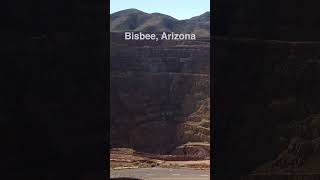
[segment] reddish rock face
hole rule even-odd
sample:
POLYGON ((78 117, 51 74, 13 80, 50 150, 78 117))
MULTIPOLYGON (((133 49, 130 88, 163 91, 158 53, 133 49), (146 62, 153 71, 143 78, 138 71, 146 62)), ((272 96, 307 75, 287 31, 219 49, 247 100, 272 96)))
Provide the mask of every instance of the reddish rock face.
POLYGON ((190 141, 208 142, 209 138, 209 126, 205 125, 209 123, 209 45, 205 40, 201 40, 194 42, 178 42, 153 44, 147 41, 136 44, 126 44, 121 39, 121 35, 112 33, 113 37, 111 47, 111 92, 110 96, 111 100, 111 147, 131 147, 142 151, 154 153, 167 153, 180 144, 190 141), (195 129, 199 131, 192 131, 194 139, 190 138, 191 134, 186 129, 189 124, 189 130, 195 129))

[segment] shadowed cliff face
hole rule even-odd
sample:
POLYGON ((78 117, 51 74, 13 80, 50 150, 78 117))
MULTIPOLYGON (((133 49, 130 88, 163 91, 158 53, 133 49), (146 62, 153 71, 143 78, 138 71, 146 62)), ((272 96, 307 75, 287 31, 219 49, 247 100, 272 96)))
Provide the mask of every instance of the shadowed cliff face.
MULTIPOLYGON (((209 142, 209 136, 209 51, 208 44, 204 47, 202 42, 198 42, 200 45, 193 47, 189 45, 181 46, 160 43, 155 45, 146 41, 140 44, 124 45, 129 43, 127 42, 121 43, 121 39, 113 38, 111 46, 111 105, 111 123, 111 147, 130 147, 142 151, 154 153, 169 153, 176 147, 181 144, 188 142, 209 142)), ((118 37, 117 34, 111 34, 118 37)))

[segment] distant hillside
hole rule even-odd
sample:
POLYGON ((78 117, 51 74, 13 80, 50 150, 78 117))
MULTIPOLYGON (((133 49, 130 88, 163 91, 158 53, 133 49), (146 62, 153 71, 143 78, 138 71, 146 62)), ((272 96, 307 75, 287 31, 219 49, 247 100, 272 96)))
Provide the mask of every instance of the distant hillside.
POLYGON ((189 21, 194 22, 209 23, 210 23, 210 12, 205 12, 204 14, 190 18, 189 21))
POLYGON ((209 36, 210 32, 210 14, 211 13, 207 12, 199 16, 194 17, 190 19, 184 20, 178 20, 170 16, 164 14, 158 13, 151 13, 151 14, 135 9, 129 9, 121 11, 111 14, 110 20, 111 24, 110 31, 113 32, 131 31, 152 32, 163 32, 188 33, 194 33, 200 36, 209 36))

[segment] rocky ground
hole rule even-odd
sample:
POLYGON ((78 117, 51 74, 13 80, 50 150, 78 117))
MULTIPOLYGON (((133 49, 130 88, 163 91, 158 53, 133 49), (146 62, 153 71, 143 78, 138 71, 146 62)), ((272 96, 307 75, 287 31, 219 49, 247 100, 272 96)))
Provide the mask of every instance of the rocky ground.
MULTIPOLYGON (((111 150, 110 159, 110 168, 113 169, 136 168, 149 168, 154 167, 177 168, 188 168, 205 169, 209 169, 210 167, 209 153, 209 149, 207 149, 207 145, 186 145, 182 147, 187 147, 189 153, 195 153, 193 154, 188 154, 182 155, 184 154, 168 155, 162 155, 148 154, 134 151, 134 150, 126 148, 115 148, 111 150)), ((180 150, 177 148, 177 152, 180 150)))

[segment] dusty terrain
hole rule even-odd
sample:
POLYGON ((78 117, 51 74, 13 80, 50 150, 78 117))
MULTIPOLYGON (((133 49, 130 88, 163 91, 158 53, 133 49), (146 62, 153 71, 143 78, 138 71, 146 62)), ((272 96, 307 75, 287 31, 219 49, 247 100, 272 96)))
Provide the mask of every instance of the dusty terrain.
POLYGON ((185 168, 142 168, 140 169, 129 169, 115 170, 111 170, 111 179, 119 177, 119 176, 124 177, 136 178, 146 180, 165 180, 163 179, 172 180, 209 180, 210 178, 210 172, 207 170, 200 170, 185 168))
POLYGON ((131 149, 125 148, 115 148, 111 150, 110 159, 110 169, 119 169, 142 168, 160 167, 165 168, 184 168, 205 169, 210 169, 209 151, 205 152, 207 153, 205 158, 188 155, 161 155, 141 153, 135 151, 131 149))

